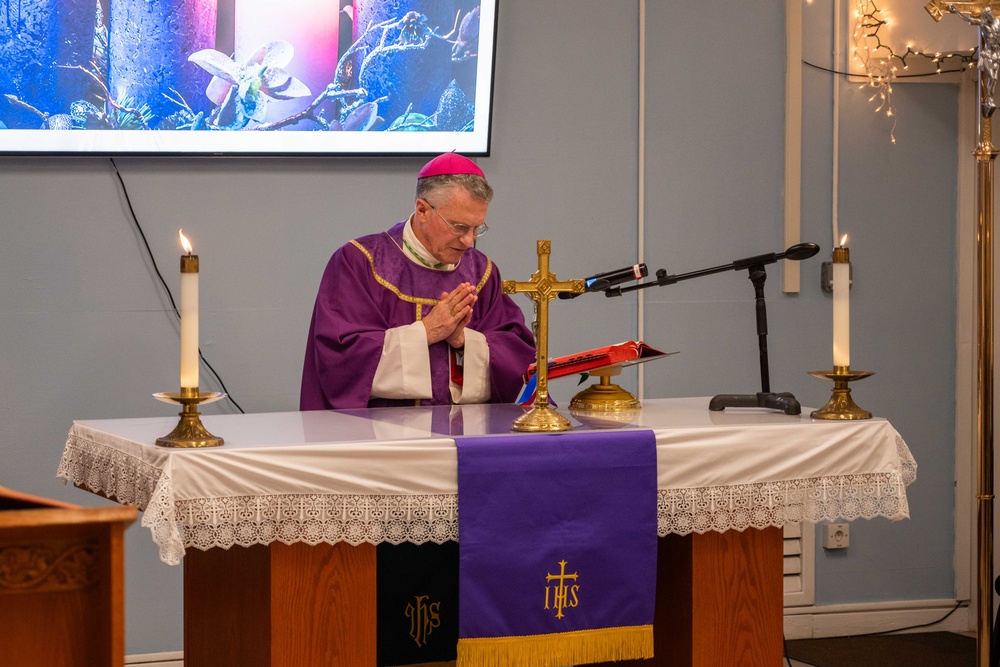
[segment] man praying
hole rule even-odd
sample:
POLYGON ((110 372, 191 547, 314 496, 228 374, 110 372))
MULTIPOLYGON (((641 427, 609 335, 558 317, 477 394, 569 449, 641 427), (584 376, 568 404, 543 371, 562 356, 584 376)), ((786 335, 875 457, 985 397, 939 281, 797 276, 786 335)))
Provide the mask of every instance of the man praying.
POLYGON ((300 396, 301 410, 394 406, 514 402, 527 367, 536 357, 533 337, 518 306, 501 290, 502 280, 494 263, 473 245, 487 231, 486 216, 493 192, 480 168, 471 159, 449 152, 429 161, 418 174, 414 213, 387 231, 355 239, 338 249, 330 260, 321 281, 309 333, 300 396))

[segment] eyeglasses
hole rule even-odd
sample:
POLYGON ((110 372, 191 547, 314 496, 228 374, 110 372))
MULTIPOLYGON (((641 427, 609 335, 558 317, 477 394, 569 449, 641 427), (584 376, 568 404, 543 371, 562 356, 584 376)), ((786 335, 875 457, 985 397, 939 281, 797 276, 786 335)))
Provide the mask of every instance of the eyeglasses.
POLYGON ((453 231, 458 236, 464 236, 470 232, 477 238, 487 233, 489 228, 485 223, 475 226, 457 223, 453 223, 448 220, 437 210, 435 206, 425 199, 425 201, 428 205, 453 231))

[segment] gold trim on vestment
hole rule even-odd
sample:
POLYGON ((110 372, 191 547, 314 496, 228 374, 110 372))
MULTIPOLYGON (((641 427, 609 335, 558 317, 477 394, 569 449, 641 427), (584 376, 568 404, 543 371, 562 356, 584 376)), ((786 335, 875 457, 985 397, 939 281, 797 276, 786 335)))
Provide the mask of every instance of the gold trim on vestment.
POLYGON ((567 665, 635 659, 648 659, 653 657, 653 634, 652 625, 642 625, 574 631, 562 633, 521 636, 466 638, 458 639, 456 667, 505 667, 511 664, 540 665, 567 665))
POLYGON ((492 270, 492 262, 487 256, 487 261, 488 263, 483 276, 479 283, 477 284, 476 289, 477 294, 481 291, 491 274, 492 270))
MULTIPOLYGON (((400 289, 378 274, 371 252, 356 240, 352 240, 351 243, 361 251, 369 262, 374 279, 381 285, 396 295, 399 299, 416 305, 415 321, 420 321, 422 317, 422 310, 421 306, 426 305, 433 306, 438 304, 440 300, 413 296, 403 293, 400 289)), ((476 294, 480 293, 492 273, 492 261, 487 257, 487 266, 481 279, 475 288, 476 294)))

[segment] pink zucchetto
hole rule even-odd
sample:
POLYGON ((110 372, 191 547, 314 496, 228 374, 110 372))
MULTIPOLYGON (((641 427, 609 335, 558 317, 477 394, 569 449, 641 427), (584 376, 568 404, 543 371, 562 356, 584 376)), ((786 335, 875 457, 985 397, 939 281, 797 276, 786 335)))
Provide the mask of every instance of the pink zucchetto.
POLYGON ((469 158, 453 152, 439 155, 427 163, 418 174, 418 179, 434 176, 446 175, 473 174, 485 178, 484 172, 469 158))

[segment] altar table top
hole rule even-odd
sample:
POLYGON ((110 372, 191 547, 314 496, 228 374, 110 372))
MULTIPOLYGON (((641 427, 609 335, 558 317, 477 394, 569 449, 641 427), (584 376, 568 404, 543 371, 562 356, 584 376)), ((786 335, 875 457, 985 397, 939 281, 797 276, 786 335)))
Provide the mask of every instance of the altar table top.
MULTIPOLYGON (((170 449, 155 446, 155 440, 173 430, 178 417, 75 421, 70 431, 57 474, 70 483, 143 510, 142 524, 150 529, 164 562, 178 564, 186 549, 282 543, 438 543, 458 539, 457 460, 454 436, 523 437, 509 430, 522 408, 508 404, 421 407, 202 416, 207 430, 226 441, 222 448, 170 449)), ((624 428, 650 428, 656 435, 658 470, 658 535, 782 526, 796 521, 828 521, 878 517, 909 518, 905 487, 916 479, 916 464, 904 441, 887 420, 827 421, 769 411, 750 409, 708 410, 708 398, 649 399, 624 428)), ((575 431, 603 432, 609 422, 572 418, 575 431)))

